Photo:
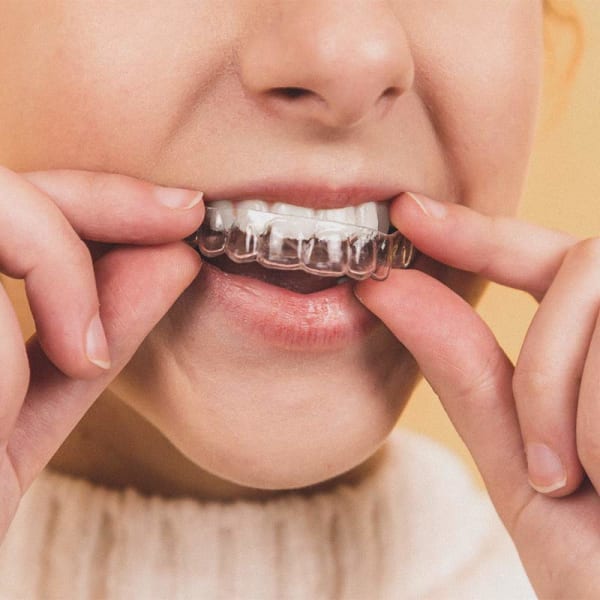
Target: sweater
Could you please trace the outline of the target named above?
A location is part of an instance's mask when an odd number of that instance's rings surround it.
[[[515,549],[486,495],[476,487],[463,463],[446,449],[423,436],[396,428],[385,443],[390,444],[384,461],[357,484],[342,483],[309,496],[294,493],[266,500],[202,501],[185,498],[167,499],[157,496],[145,497],[133,489],[113,490],[48,470],[42,473],[25,495],[0,550],[0,597],[4,600],[163,600],[191,599],[294,600],[494,599],[511,600],[535,598]]]

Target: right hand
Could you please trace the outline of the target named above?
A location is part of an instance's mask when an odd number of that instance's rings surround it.
[[[153,327],[196,276],[201,264],[199,255],[181,240],[199,227],[205,210],[201,201],[191,208],[172,207],[178,201],[187,206],[199,192],[164,188],[126,176],[83,171],[59,170],[17,174],[0,166],[0,273],[25,280],[26,293],[38,332],[25,345],[14,310],[4,289],[0,284],[0,465],[0,542],[17,509],[21,497],[89,407],[124,366]],[[116,245],[94,263],[84,240]]]
[[[417,269],[395,270],[385,282],[361,281],[355,287],[356,296],[382,321],[415,358],[475,460],[496,509],[513,540],[532,585],[540,598],[600,598],[600,385],[600,332],[599,237],[580,241],[570,235],[507,217],[483,215],[463,205],[406,194],[393,203],[390,209],[391,222],[426,255],[440,263],[528,293],[540,302],[514,366],[488,326],[468,303],[444,283]],[[556,473],[556,463],[545,453],[537,466],[526,447],[531,444],[548,446],[561,455],[562,472]]]

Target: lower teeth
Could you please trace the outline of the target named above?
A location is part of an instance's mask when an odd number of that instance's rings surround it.
[[[248,209],[244,211],[243,219],[233,219],[224,219],[221,211],[209,206],[203,223],[197,233],[188,239],[204,256],[211,257],[225,255],[235,263],[257,262],[266,268],[290,271],[299,270],[319,276],[338,277],[338,284],[348,279],[362,280],[370,277],[377,280],[386,280],[391,268],[408,268],[414,257],[413,245],[397,231],[388,234],[364,227],[350,226],[351,236],[347,233],[349,228],[347,224],[319,221],[314,235],[306,235],[301,232],[315,231],[315,219],[294,216],[294,222],[307,221],[292,229],[290,219],[281,215]],[[253,219],[261,222],[260,234],[253,225]]]

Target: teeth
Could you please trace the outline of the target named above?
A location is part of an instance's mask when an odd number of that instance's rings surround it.
[[[315,212],[315,211],[309,208],[285,203],[281,202],[278,202],[271,205],[270,211],[277,214],[294,216],[307,217],[313,217]]]
[[[213,257],[225,254],[234,262],[243,263],[255,261],[268,268],[288,270],[301,269],[308,273],[325,276],[344,277],[360,280],[369,277],[380,280],[385,279],[392,267],[409,268],[413,255],[412,246],[398,231],[388,235],[389,224],[388,205],[382,202],[369,202],[356,206],[334,209],[315,209],[279,202],[271,204],[259,199],[250,199],[235,203],[225,200],[208,203],[206,218],[193,241],[204,256]]]
[[[321,223],[317,224],[316,235],[318,239],[331,240],[336,240],[346,239],[352,236],[356,232],[356,228],[347,225],[356,224],[356,216],[354,207],[327,210],[317,210],[315,216]],[[377,223],[374,223],[372,229],[377,229]]]
[[[210,225],[213,230],[218,231],[225,231],[229,229],[233,223],[235,217],[232,210],[232,205],[231,201],[221,200],[212,202],[210,205],[217,210],[211,212],[211,220]]]
[[[387,228],[384,230],[379,227],[379,213],[376,204],[382,204],[382,209],[381,213],[385,215],[385,220],[387,220],[387,207],[381,203],[370,202],[356,206],[355,209],[355,215],[356,224],[365,227],[373,229],[378,229],[387,234]]]
[[[266,202],[259,200],[245,200],[232,205],[235,209],[235,214],[240,229],[245,230],[250,227],[257,235],[263,234],[267,224],[273,218],[268,214],[269,206]]]
[[[227,230],[236,219],[240,228],[245,230],[249,225],[258,236],[265,231],[267,224],[273,220],[272,213],[288,217],[277,223],[282,235],[300,235],[306,239],[313,235],[330,237],[333,232],[345,239],[356,233],[355,225],[387,233],[389,227],[388,206],[382,202],[369,202],[356,206],[334,209],[315,209],[279,202],[271,204],[257,199],[240,201],[235,203],[225,200],[211,202],[209,206],[218,209],[211,217],[211,227],[216,230]],[[319,221],[328,222],[325,227],[320,226]],[[270,213],[263,216],[261,213]]]
[[[277,221],[277,233],[283,236],[309,239],[315,232],[316,224],[314,218],[316,212],[309,208],[279,202],[271,205],[270,212],[289,217]],[[301,217],[295,219],[292,217]]]
[[[389,214],[388,206],[384,203],[378,202],[376,205],[378,228],[380,232],[387,233],[390,227]]]

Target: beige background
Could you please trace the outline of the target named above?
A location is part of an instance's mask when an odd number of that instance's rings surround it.
[[[580,0],[577,5],[583,30],[584,49],[575,78],[569,83],[565,82],[567,64],[576,49],[573,36],[569,30],[552,30],[554,52],[548,63],[542,115],[527,185],[520,212],[520,217],[546,226],[565,230],[582,237],[600,235],[600,2],[596,0]],[[494,331],[501,345],[512,359],[516,359],[527,328],[537,306],[526,294],[491,284],[477,309]],[[437,438],[458,452],[474,468],[467,451],[440,406],[439,402],[427,384],[422,382],[399,424]]]
[[[600,154],[600,6],[599,0],[579,0],[578,6],[585,33],[585,50],[575,80],[567,86],[564,80],[565,66],[573,48],[573,38],[568,31],[553,31],[554,59],[548,69],[547,88],[544,97],[544,108],[527,186],[521,210],[521,217],[550,227],[564,229],[584,238],[600,234],[600,169],[598,165]],[[528,324],[535,310],[535,303],[524,294],[491,285],[480,304],[479,311],[495,332],[501,344],[512,358],[516,358]],[[428,385],[422,382],[400,423],[437,439],[454,449],[472,466],[468,453],[452,427]],[[32,327],[20,283],[3,280],[15,301],[26,337],[31,333]]]

